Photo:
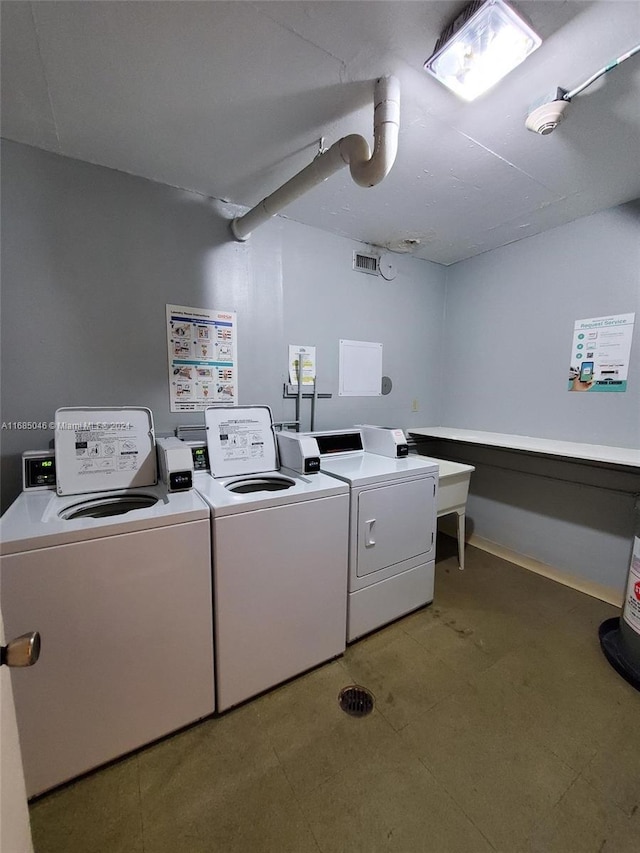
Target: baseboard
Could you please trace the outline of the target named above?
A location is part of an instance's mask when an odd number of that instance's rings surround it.
[[[468,544],[506,560],[526,569],[617,607],[622,607],[624,595],[623,591],[604,586],[595,582],[583,579],[562,571],[526,555],[521,554],[506,547],[473,533],[467,537]],[[447,531],[443,530],[446,535],[450,535]]]

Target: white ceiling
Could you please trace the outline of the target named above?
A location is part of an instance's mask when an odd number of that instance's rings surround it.
[[[569,90],[640,41],[640,1],[580,2],[514,1],[544,40],[538,51],[489,93],[472,104],[463,103],[422,70],[440,32],[464,6],[463,2],[359,2],[254,2],[33,2],[6,0],[2,4],[2,133],[3,137],[251,207],[314,159],[322,136],[327,147],[347,133],[360,133],[372,142],[374,79],[387,73],[399,77],[402,93],[399,153],[390,175],[377,187],[364,190],[353,183],[346,168],[286,208],[282,215],[325,230],[385,247],[410,238],[421,241],[416,256],[446,265],[640,196],[640,54],[628,60],[574,99],[561,126],[545,138],[524,129],[529,106],[560,85]]]

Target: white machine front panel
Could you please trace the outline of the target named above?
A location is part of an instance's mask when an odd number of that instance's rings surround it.
[[[294,504],[232,515],[214,520],[213,539],[216,669],[218,710],[222,711],[342,653],[346,643],[348,540],[348,494],[298,502]]]
[[[363,577],[392,565],[397,564],[416,556],[428,554],[434,547],[433,509],[435,498],[435,476],[401,481],[370,489],[362,489],[357,496],[357,577]]]
[[[214,711],[210,526],[209,519],[175,526],[0,557],[3,614],[8,637],[36,629],[42,634],[42,652],[36,667],[11,670],[28,793],[31,797],[209,714]]]
[[[148,486],[157,484],[155,441],[152,413],[148,408],[121,407],[117,408],[61,408],[56,411],[55,457],[58,495],[69,495]]]
[[[153,495],[159,499],[153,506],[143,509],[136,509],[121,515],[101,518],[81,518],[65,520],[60,517],[60,512],[85,501],[87,497],[73,496],[60,497],[51,491],[22,492],[0,519],[0,554],[7,554],[104,537],[109,537],[131,532],[209,518],[209,508],[195,490],[169,494],[163,486],[154,486],[134,491],[136,495]],[[99,497],[103,500],[126,492],[103,492]]]
[[[212,509],[214,517],[286,505],[317,498],[348,494],[349,488],[347,484],[330,476],[320,473],[305,475],[283,468],[275,473],[295,479],[295,484],[286,490],[278,491],[258,491],[246,494],[235,493],[226,487],[237,478],[218,479],[205,472],[197,472],[194,477],[194,487]]]
[[[372,484],[403,479],[414,476],[431,473],[437,473],[438,465],[436,460],[432,460],[427,457],[406,457],[401,459],[391,458],[366,452],[349,454],[342,456],[321,456],[321,470],[346,481],[355,486]]]
[[[212,475],[217,478],[264,472],[272,472],[277,469],[276,441],[273,431],[271,411],[268,406],[252,406],[250,407],[231,407],[209,408],[205,410],[205,418],[210,467]]]
[[[358,638],[432,601],[434,596],[434,572],[435,562],[432,558],[430,562],[422,564],[350,593],[348,597],[348,626],[347,641],[352,642]]]

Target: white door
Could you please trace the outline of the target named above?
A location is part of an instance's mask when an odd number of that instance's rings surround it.
[[[15,853],[33,853],[27,803],[26,793],[9,668],[8,666],[0,666],[0,850]],[[0,642],[5,645],[4,626],[0,609]]]
[[[362,490],[358,497],[358,531],[357,576],[362,577],[408,559],[429,553],[433,547],[433,531],[434,477],[430,476],[412,480],[399,481],[389,485]]]

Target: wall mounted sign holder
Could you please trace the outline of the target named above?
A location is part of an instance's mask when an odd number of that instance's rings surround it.
[[[330,393],[319,393],[317,390],[317,382],[305,386],[308,390],[306,393],[301,383],[296,384],[284,383],[283,398],[288,399],[296,398],[296,409],[295,413],[296,431],[300,431],[302,403],[303,398],[311,399],[310,431],[315,430],[315,419],[316,401],[319,399],[331,399],[333,395]]]

